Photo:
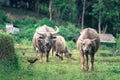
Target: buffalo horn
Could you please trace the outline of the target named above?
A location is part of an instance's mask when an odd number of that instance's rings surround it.
[[[37,32],[37,34],[42,35],[45,33],[43,32]]]
[[[59,31],[59,29],[56,25],[56,31],[51,34],[57,34]]]

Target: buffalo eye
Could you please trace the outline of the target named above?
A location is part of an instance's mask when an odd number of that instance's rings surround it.
[[[55,39],[56,39],[56,36],[53,36],[50,38]]]
[[[41,39],[44,39],[44,37],[42,36],[38,37]]]
[[[52,37],[52,39],[55,39],[57,37]]]
[[[83,41],[82,45],[85,46],[85,43]]]

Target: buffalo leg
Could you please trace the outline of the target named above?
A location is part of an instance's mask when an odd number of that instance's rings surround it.
[[[86,69],[88,72],[88,55],[86,53],[85,57]]]
[[[47,53],[46,56],[46,62],[49,62],[49,53]]]
[[[40,55],[40,59],[39,62],[42,63],[42,59],[43,55],[42,53],[38,54]]]
[[[52,49],[52,56],[54,56],[54,51]]]
[[[82,62],[81,70],[84,71],[84,64],[85,60],[84,59],[84,55],[82,53],[81,58],[81,64]]]
[[[52,56],[54,56],[54,48],[52,48]]]
[[[90,70],[93,71],[94,69],[94,55],[90,55],[91,58],[90,63]]]
[[[61,54],[61,60],[63,60],[63,53],[59,53]]]
[[[56,50],[56,57],[60,59],[61,59],[61,57]]]

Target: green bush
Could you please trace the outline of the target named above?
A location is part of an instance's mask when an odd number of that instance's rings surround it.
[[[15,24],[18,24],[16,25],[20,26],[20,33],[16,34],[13,34],[14,38],[16,42],[21,42],[22,39],[27,38],[30,42],[32,39],[35,31],[38,26],[42,26],[46,24],[47,25],[51,27],[55,28],[55,23],[46,18],[43,18],[41,21],[37,22],[36,21],[36,20],[30,18],[28,19],[22,18],[17,20],[16,19]],[[62,35],[67,41],[71,41],[76,42],[76,41],[79,36],[80,29],[76,28],[75,25],[74,25],[70,23],[69,22],[67,26],[59,26],[60,32],[58,34]]]
[[[72,41],[67,41],[67,45],[70,50],[72,50],[76,48],[75,45],[76,44]]]
[[[35,18],[21,18],[14,21],[15,26],[16,25],[20,28],[20,32],[17,34],[11,34],[14,36],[15,42],[19,42],[20,43],[22,39],[27,38],[29,39],[27,40],[32,40],[32,38],[36,28],[35,27],[34,25],[38,22],[37,21]]]
[[[32,39],[35,31],[38,26],[41,26],[45,24],[49,26],[54,27],[55,25],[53,22],[46,18],[43,19],[37,23],[36,19],[32,18],[20,18],[22,19],[18,19],[14,21],[14,24],[18,26],[20,29],[20,33],[16,34],[13,34],[14,38],[16,42],[21,42],[22,39],[27,38],[30,42]],[[36,27],[35,25],[36,23]]]
[[[25,38],[27,38],[30,42],[32,40],[34,33],[36,29],[37,28],[31,27],[33,28],[29,28],[25,29],[24,33],[23,31],[24,37]]]
[[[24,34],[21,32],[17,33],[19,34],[11,34],[13,37],[15,42],[20,43],[22,41],[20,40],[24,38]]]
[[[77,38],[78,40],[80,29],[76,28],[75,25],[74,25],[70,23],[66,26],[62,26],[58,27],[60,28],[60,30],[59,34],[63,36],[64,36],[67,41],[71,41],[76,42]]]
[[[31,45],[33,43],[29,40],[27,39],[29,38],[25,38],[21,40],[21,43],[27,45]]]
[[[0,29],[1,29],[5,31],[6,29],[4,24],[0,24]]]
[[[35,18],[21,18],[14,21],[15,26],[16,24],[19,28],[30,27],[32,26],[33,28],[36,23],[37,22]]]
[[[35,26],[37,27],[45,25],[45,24],[51,27],[55,27],[55,23],[51,21],[47,18],[44,18],[38,22]]]
[[[5,33],[0,33],[0,63],[1,63],[8,66],[13,65],[11,66],[18,67],[18,63],[17,58],[15,54],[14,46],[14,42],[12,36],[9,35]]]
[[[108,49],[108,48],[105,44],[101,44],[100,47],[101,50]]]
[[[120,34],[117,34],[116,43],[116,48],[120,48]]]
[[[11,23],[12,21],[12,20],[8,18],[7,14],[3,11],[1,9],[0,14],[0,24]]]
[[[4,23],[7,18],[7,16],[5,12],[1,11],[0,12],[0,24],[4,24]]]

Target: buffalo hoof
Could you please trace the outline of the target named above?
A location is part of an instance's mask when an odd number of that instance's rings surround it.
[[[46,60],[46,62],[49,62],[49,60]]]
[[[72,57],[70,59],[74,61],[76,61],[76,59]]]
[[[85,71],[84,67],[81,67],[81,71]]]
[[[80,70],[83,72],[87,72],[89,70],[83,69]]]
[[[87,69],[82,67],[81,70],[81,71],[85,72],[89,70]]]
[[[93,67],[91,70],[90,68],[90,71],[94,71]]]
[[[38,61],[41,63],[44,61],[40,60]]]
[[[94,71],[94,67],[92,66],[90,66],[90,71]]]

